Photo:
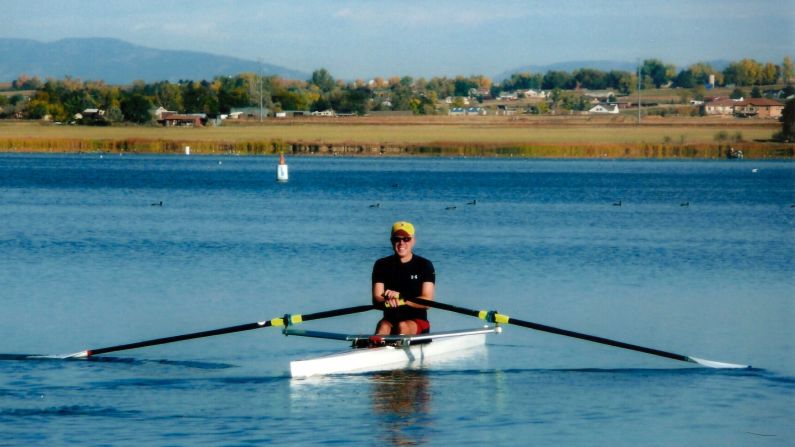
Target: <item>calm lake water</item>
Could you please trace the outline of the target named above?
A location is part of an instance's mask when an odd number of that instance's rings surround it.
[[[792,162],[344,158],[289,158],[290,183],[275,183],[276,158],[90,155],[0,155],[0,445],[430,445],[702,446],[729,445],[795,446],[795,166]],[[20,354],[59,354],[275,318],[287,313],[308,313],[368,303],[372,262],[389,253],[388,228],[398,219],[412,221],[418,229],[416,252],[433,260],[437,270],[437,300],[477,309],[496,309],[513,317],[701,358],[754,365],[750,370],[710,370],[653,356],[510,326],[468,357],[433,362],[411,371],[292,380],[287,373],[289,361],[344,349],[339,342],[286,337],[272,328],[114,353],[92,361],[32,360]],[[348,332],[371,332],[378,317],[374,312],[307,323],[302,328]],[[474,318],[431,310],[434,330],[478,327]]]

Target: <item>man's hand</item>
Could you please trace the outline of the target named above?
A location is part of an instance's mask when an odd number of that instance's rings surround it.
[[[395,308],[402,305],[406,303],[400,299],[400,293],[395,291],[390,290],[386,290],[383,295],[385,307],[390,308]]]

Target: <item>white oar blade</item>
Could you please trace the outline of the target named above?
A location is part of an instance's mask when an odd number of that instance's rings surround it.
[[[47,355],[30,356],[31,358],[54,359],[62,359],[81,358],[85,358],[89,357],[89,351],[80,351],[80,352],[69,354]]]
[[[31,359],[60,359],[60,360],[72,358],[84,358],[88,357],[88,351],[82,351],[77,353],[69,354],[61,354],[39,355],[28,355],[24,358]]]
[[[707,367],[721,369],[747,369],[752,367],[749,365],[744,365],[728,363],[720,362],[692,357],[688,357],[689,361]]]

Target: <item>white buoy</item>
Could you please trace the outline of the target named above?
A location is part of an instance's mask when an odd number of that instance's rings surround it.
[[[185,146],[184,149],[185,155],[190,155],[190,146]]]
[[[288,172],[288,167],[285,161],[283,154],[280,154],[279,163],[277,170],[277,182],[287,182],[289,177]]]

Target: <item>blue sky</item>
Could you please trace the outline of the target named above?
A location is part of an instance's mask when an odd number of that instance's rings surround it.
[[[795,56],[795,0],[678,0],[656,1],[629,0],[481,1],[470,0],[410,1],[316,1],[138,0],[134,2],[107,0],[84,0],[72,2],[41,0],[35,2],[3,0],[4,22],[0,30],[0,37],[26,38],[47,42],[69,37],[111,37],[154,48],[201,51],[270,63],[308,72],[324,67],[336,77],[349,79],[408,75],[425,77],[482,74],[489,76],[521,66],[585,60],[610,60],[631,62],[654,57],[681,68],[693,62],[721,59],[738,60],[747,57],[780,64],[785,55]]]

